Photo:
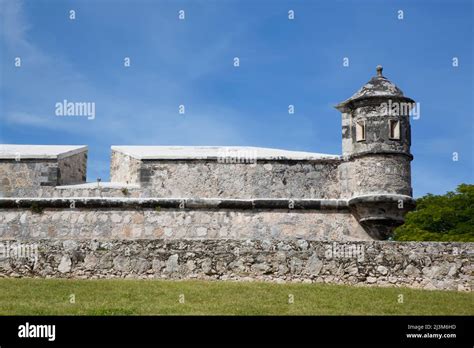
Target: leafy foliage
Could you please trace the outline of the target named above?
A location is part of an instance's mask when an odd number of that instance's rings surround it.
[[[474,242],[474,185],[462,184],[457,187],[456,192],[449,192],[444,195],[435,195],[429,194],[417,200],[417,206],[415,210],[407,214],[405,218],[405,224],[396,229],[394,235],[394,239],[400,241],[449,241]]]

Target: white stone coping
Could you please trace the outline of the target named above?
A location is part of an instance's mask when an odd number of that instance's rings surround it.
[[[18,160],[25,159],[60,159],[84,152],[88,150],[88,147],[84,145],[35,145],[13,144],[0,144],[0,159],[14,159]]]
[[[306,152],[267,148],[253,147],[227,146],[111,146],[112,151],[116,151],[140,160],[161,160],[165,159],[174,160],[215,160],[229,158],[234,158],[251,161],[254,160],[307,160],[341,160],[342,156],[336,155]]]
[[[131,184],[115,182],[104,182],[100,181],[102,182],[90,182],[82,184],[64,185],[54,187],[57,189],[65,190],[70,189],[68,190],[81,189],[96,189],[100,188],[111,189],[121,189],[125,188],[130,189],[139,189],[141,185],[135,184]]]

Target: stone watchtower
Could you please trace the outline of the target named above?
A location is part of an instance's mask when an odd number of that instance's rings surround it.
[[[413,158],[410,152],[411,136],[409,113],[414,104],[413,100],[405,96],[399,88],[382,75],[382,66],[376,66],[377,74],[350,98],[339,104],[335,107],[342,113],[342,146],[344,162],[340,169],[340,175],[343,186],[343,193],[349,200],[349,205],[362,226],[374,239],[387,239],[396,227],[403,223],[403,215],[413,207],[410,163]]]

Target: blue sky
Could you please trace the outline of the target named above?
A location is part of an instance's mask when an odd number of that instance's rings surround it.
[[[26,1],[0,0],[0,83],[0,142],[26,144],[85,144],[89,146],[88,180],[109,178],[110,145],[233,145],[270,147],[335,154],[341,153],[341,118],[334,105],[350,96],[374,75],[376,64],[384,65],[384,74],[410,97],[420,103],[421,118],[412,122],[412,177],[415,196],[452,190],[460,183],[474,183],[473,49],[473,2],[469,0],[421,1],[334,1],[260,0],[126,1],[48,0]],[[64,100],[96,103],[96,117],[92,120],[82,117],[56,117],[55,104]],[[186,20],[178,20],[178,10],[185,10]],[[240,57],[240,68],[233,67],[233,57]],[[288,104],[295,104],[295,115],[288,114]],[[131,66],[127,68],[123,65],[125,56],[131,58]],[[69,10],[76,10],[76,20],[69,20]],[[295,20],[288,20],[288,10],[295,10]],[[185,105],[186,114],[178,114],[179,104]],[[459,67],[452,67],[453,56],[459,59]],[[20,68],[14,66],[16,56],[22,59]],[[343,67],[343,57],[349,57],[349,67]],[[459,161],[452,161],[453,152],[459,153]],[[398,19],[398,10],[402,10],[404,19]]]

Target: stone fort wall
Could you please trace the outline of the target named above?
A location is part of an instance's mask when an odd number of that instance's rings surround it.
[[[102,278],[177,279],[252,280],[283,282],[312,282],[421,288],[426,289],[472,291],[472,271],[474,243],[434,243],[426,242],[414,243],[369,241],[349,242],[290,240],[179,239],[101,240],[74,240],[42,239],[29,242],[8,239],[0,242],[0,252],[4,253],[7,248],[13,256],[0,259],[0,275],[12,277],[46,277],[94,279]],[[37,257],[17,257],[21,250],[34,250]]]
[[[168,239],[193,238],[216,239],[294,239],[301,238],[311,240],[367,240],[371,239],[359,225],[357,221],[350,212],[346,200],[232,200],[180,199],[86,198],[16,199],[0,199],[0,239],[24,239],[28,240],[49,238],[58,239],[154,239],[159,238]]]
[[[27,150],[28,146],[10,146],[0,145],[0,197],[36,197],[39,191],[54,192],[54,187],[62,185],[71,185],[84,183],[86,179],[87,161],[87,146],[40,146],[35,151]]]
[[[28,153],[21,158],[0,158],[1,189],[0,206],[0,276],[90,278],[135,278],[218,279],[319,282],[389,286],[408,286],[416,288],[471,291],[470,275],[473,253],[473,243],[401,243],[372,241],[385,238],[384,234],[377,235],[377,225],[370,230],[363,226],[362,219],[398,219],[399,211],[392,208],[401,198],[411,201],[409,158],[386,155],[346,157],[303,153],[259,153],[253,162],[240,163],[219,161],[216,156],[195,156],[187,158],[175,153],[172,158],[144,158],[113,150],[111,169],[112,182],[85,183],[87,151],[72,149],[65,153],[54,152],[40,158]],[[34,247],[35,255],[16,255],[14,251],[23,246]]]
[[[0,198],[0,275],[11,277],[24,277],[101,278],[258,280],[284,282],[316,282],[386,286],[403,286],[427,289],[472,291],[472,266],[474,259],[474,243],[439,243],[381,242],[372,241],[350,211],[347,200],[313,200],[259,199],[249,200],[129,198],[105,197],[101,198],[60,197],[56,198]],[[21,247],[30,252],[21,254]],[[287,208],[291,202],[294,208]]]
[[[473,243],[402,243],[373,241],[389,239],[395,228],[404,222],[404,215],[414,207],[411,184],[411,135],[408,109],[394,114],[387,103],[403,103],[412,106],[414,102],[382,74],[382,66],[377,66],[377,74],[351,97],[335,107],[342,113],[342,156],[252,147],[112,146],[111,182],[86,183],[87,146],[0,145],[0,276],[66,277],[75,278],[170,278],[253,279],[282,281],[328,282],[451,290],[472,290]],[[36,255],[11,255],[22,246],[33,247]]]
[[[175,149],[171,148],[168,155],[165,148],[151,157],[142,157],[135,147],[112,147],[111,174],[111,181],[127,184],[138,184],[146,195],[152,197],[198,198],[238,198],[242,199],[265,198],[315,198],[320,199],[339,198],[341,194],[338,166],[341,161],[340,157],[328,155],[320,158],[306,158],[292,155],[282,156],[268,156],[247,150],[248,157],[234,157],[230,155],[226,157],[226,153],[219,154],[219,150],[212,150],[187,156],[182,155]],[[156,148],[149,151],[157,151]]]

